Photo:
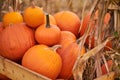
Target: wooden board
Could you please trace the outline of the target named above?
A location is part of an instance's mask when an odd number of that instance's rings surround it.
[[[4,75],[13,80],[52,80],[44,76],[30,70],[16,63],[5,58],[0,56],[0,73]]]
[[[115,74],[115,72],[109,72],[109,73],[101,76],[93,80],[114,80]]]

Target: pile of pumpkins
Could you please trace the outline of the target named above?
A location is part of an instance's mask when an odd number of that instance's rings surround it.
[[[90,18],[91,15],[89,13],[84,19],[81,27],[81,23],[80,18],[74,13],[71,11],[62,11],[58,12],[53,15],[44,12],[43,9],[33,4],[32,5],[26,8],[22,15],[20,12],[14,11],[10,6],[10,11],[6,13],[3,17],[2,22],[0,22],[0,55],[6,58],[16,62],[21,62],[21,65],[27,68],[43,75],[54,80],[57,79],[68,79],[71,77],[72,73],[72,69],[76,60],[78,56],[83,56],[85,52],[85,48],[84,45],[80,51],[79,44],[77,41],[78,38],[82,36],[87,28]],[[111,47],[111,41],[108,45]],[[107,25],[108,21],[104,23]],[[86,43],[88,44],[88,42],[86,39]],[[93,42],[94,44],[94,38],[93,40],[92,44]],[[81,29],[79,32],[80,27],[80,25]]]

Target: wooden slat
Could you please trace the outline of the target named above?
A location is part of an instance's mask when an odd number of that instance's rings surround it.
[[[115,76],[115,72],[111,72],[105,75],[103,75],[93,80],[114,80]]]
[[[14,62],[0,56],[0,73],[7,76],[9,78],[13,80],[52,80],[44,76],[30,70],[26,68],[25,68],[22,66]]]

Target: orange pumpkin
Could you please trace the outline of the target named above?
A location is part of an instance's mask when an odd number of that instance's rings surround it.
[[[81,56],[85,53],[85,49],[84,46],[80,52],[80,50],[78,44],[75,42],[72,43],[68,45],[70,46],[68,46],[64,49],[62,49],[64,50],[60,52],[62,53],[59,53],[62,59],[62,64],[63,62],[61,71],[58,77],[58,78],[62,79],[60,78],[65,79],[69,79],[70,78],[72,74],[72,70],[76,60],[79,54]]]
[[[54,17],[55,16],[49,15],[50,23],[51,24],[57,25],[56,21]],[[44,24],[48,23],[46,21],[46,15],[44,15]]]
[[[54,51],[47,46],[45,45],[36,45],[34,46],[27,51],[23,57],[22,62],[22,64],[23,66],[28,68],[45,76],[52,79],[53,80],[55,80],[60,72],[62,65],[62,61],[60,56]]]
[[[107,74],[107,70],[105,65],[104,63],[101,67],[102,72],[103,76],[105,74]],[[112,60],[108,60],[107,62],[108,68],[109,69],[112,67],[113,63],[113,61]]]
[[[43,44],[50,46],[52,46],[58,43],[60,39],[61,32],[59,28],[60,27],[55,26],[57,25],[50,24],[49,19],[49,15],[45,15],[48,17],[46,17],[47,19],[45,20],[48,20],[47,23],[40,26],[36,29],[35,34],[35,39],[36,39],[38,43]]]
[[[76,41],[76,37],[72,32],[68,31],[61,31],[61,40],[60,38],[59,44],[64,43],[64,40],[66,42],[71,40],[71,42],[75,42]]]
[[[63,64],[62,67],[61,71],[58,77],[60,79],[66,79],[70,78],[70,77],[72,74],[72,69],[76,60],[78,56],[78,55],[83,56],[84,52],[85,54],[85,50],[84,46],[80,52],[80,50],[78,45],[76,41],[77,41],[76,38],[76,37],[72,32],[68,31],[61,31],[61,37],[59,43],[61,46],[61,48],[58,48],[57,51],[61,57],[62,59]]]
[[[60,55],[61,51],[64,51],[62,50],[66,49],[66,47],[70,46],[68,45],[74,42],[76,42],[76,37],[72,32],[68,31],[61,31],[61,37],[58,44],[62,46],[62,47],[57,49],[57,51]]]
[[[84,18],[82,24],[82,26],[80,32],[80,36],[82,36],[84,34],[88,27],[89,22],[90,24],[90,20],[91,14],[89,12]],[[94,22],[92,22],[91,25],[91,31],[94,27]]]
[[[3,19],[3,23],[5,27],[10,25],[11,24],[15,24],[22,23],[23,22],[23,18],[20,12],[17,12],[12,10],[12,11],[9,12],[4,14]],[[10,6],[10,8],[11,8],[11,7]]]
[[[12,60],[17,61],[21,59],[24,54],[27,50],[28,49],[35,44],[34,35],[33,31],[24,24],[22,23],[18,24],[15,24],[7,26],[5,29],[3,29],[0,35],[0,52],[2,56]]]
[[[44,14],[43,9],[37,6],[36,7],[33,3],[33,5],[25,9],[23,15],[24,20],[26,24],[33,28],[35,28],[44,23]]]
[[[61,11],[57,13],[54,15],[54,16],[56,20],[58,26],[61,30],[65,31],[69,31],[76,35],[77,36],[78,36],[78,32],[80,25],[80,20],[78,16],[74,13],[70,11]]]

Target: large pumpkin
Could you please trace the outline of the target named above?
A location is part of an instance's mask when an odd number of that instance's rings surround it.
[[[22,62],[22,64],[23,66],[28,68],[45,76],[52,79],[53,80],[55,80],[60,72],[62,65],[62,61],[60,56],[54,51],[47,46],[45,45],[36,45],[34,46],[27,51],[23,57]]]
[[[35,28],[44,23],[44,14],[43,9],[39,7],[34,5],[34,4],[33,2],[32,6],[29,7],[24,10],[23,17],[26,24],[33,28]]]
[[[57,13],[54,15],[54,16],[56,20],[58,26],[61,30],[65,31],[69,31],[73,33],[77,36],[78,36],[78,32],[80,25],[80,20],[78,16],[74,13],[70,11],[61,11]]]
[[[3,29],[0,35],[0,52],[2,56],[12,60],[17,61],[21,59],[25,52],[26,51],[32,46],[35,44],[34,38],[34,34],[33,31],[24,24],[20,23],[22,24],[16,24],[7,26],[5,29]]]
[[[85,48],[83,47],[81,51],[80,50],[78,44],[75,42],[72,43],[68,45],[70,46],[65,47],[67,48],[62,50],[64,51],[60,51],[62,52],[58,54],[60,55],[62,59],[62,64],[63,62],[61,72],[60,73],[58,77],[58,78],[63,79],[69,79],[72,75],[72,70],[76,60],[77,60],[78,55],[82,56],[85,52]]]
[[[85,53],[85,49],[84,46],[80,52],[80,50],[78,44],[76,42],[76,38],[74,34],[68,31],[61,31],[61,37],[59,43],[61,46],[61,48],[58,48],[57,51],[61,57],[62,59],[63,64],[62,67],[61,71],[58,77],[58,78],[63,79],[61,78],[66,79],[70,78],[70,77],[72,74],[72,69],[76,60],[79,54],[81,56]]]

